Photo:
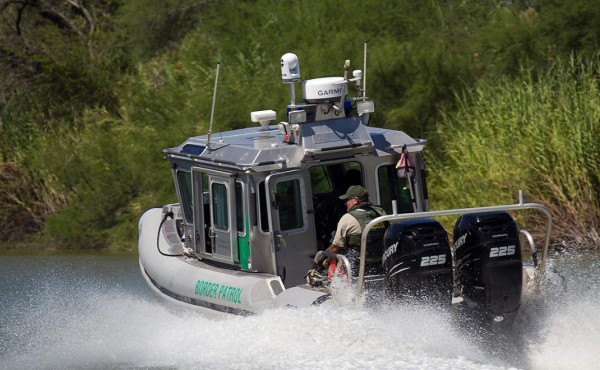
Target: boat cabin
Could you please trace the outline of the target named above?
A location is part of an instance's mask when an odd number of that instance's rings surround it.
[[[369,127],[373,103],[366,98],[357,78],[357,97],[348,98],[349,84],[354,81],[345,77],[330,77],[305,81],[302,87],[302,103],[296,105],[293,83],[299,80],[299,73],[290,78],[282,68],[282,77],[292,92],[292,101],[284,113],[285,121],[272,125],[278,115],[272,110],[251,112],[253,127],[192,137],[176,147],[163,150],[171,164],[183,219],[181,227],[185,245],[193,250],[196,257],[206,263],[243,271],[278,275],[287,287],[303,284],[306,272],[312,267],[314,255],[329,246],[339,218],[346,212],[345,204],[339,198],[351,185],[360,184],[368,190],[371,202],[382,206],[388,214],[428,211],[424,166],[421,154],[425,141],[414,139],[401,131]],[[404,149],[415,165],[414,177],[404,178],[398,176],[397,164]]]

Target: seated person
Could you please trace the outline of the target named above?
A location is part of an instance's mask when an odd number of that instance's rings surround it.
[[[337,225],[335,236],[331,244],[327,249],[328,252],[339,254],[343,254],[349,259],[353,271],[353,275],[358,275],[358,259],[360,255],[360,248],[362,233],[365,226],[371,221],[376,218],[386,214],[382,208],[371,203],[366,189],[359,185],[353,185],[348,188],[346,193],[338,198],[345,201],[347,213],[342,216]],[[383,237],[388,223],[380,223],[372,228],[367,236],[366,273],[371,274],[380,273],[381,269],[381,259],[383,252]],[[333,258],[329,257],[323,263],[325,267]]]

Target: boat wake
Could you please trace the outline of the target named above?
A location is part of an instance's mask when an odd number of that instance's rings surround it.
[[[438,308],[419,305],[393,305],[382,303],[359,307],[347,305],[343,299],[327,306],[298,309],[276,309],[257,316],[213,319],[189,311],[173,311],[130,286],[94,280],[57,278],[39,286],[35,295],[24,295],[17,304],[5,308],[0,323],[0,369],[120,368],[127,369],[281,369],[328,369],[332,367],[344,369],[441,369],[487,369],[520,368],[543,369],[594,368],[600,361],[600,325],[597,315],[600,305],[600,278],[595,273],[599,263],[588,263],[582,273],[581,262],[577,262],[578,277],[568,281],[568,292],[547,296],[542,304],[526,306],[515,323],[520,329],[490,341],[490,332],[476,325],[457,325],[455,313]]]
[[[597,256],[582,258],[575,255],[563,257],[557,267],[565,281],[559,282],[554,281],[545,300],[544,304],[539,305],[545,309],[530,309],[529,312],[542,312],[536,324],[535,338],[527,348],[529,361],[531,368],[540,369],[597,369],[600,363],[600,321],[597,316],[600,309],[600,261]]]

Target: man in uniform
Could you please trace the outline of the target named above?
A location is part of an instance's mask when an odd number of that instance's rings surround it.
[[[366,225],[375,218],[385,215],[385,211],[380,207],[373,204],[369,201],[369,196],[367,190],[363,187],[359,185],[354,185],[349,187],[346,193],[338,197],[345,202],[347,213],[342,216],[337,225],[336,232],[332,244],[328,247],[327,251],[332,253],[343,254],[348,258],[351,264],[355,276],[358,274],[358,258],[360,255],[360,247],[362,232]],[[388,223],[384,222],[378,224],[371,228],[367,237],[366,270],[367,274],[381,273],[381,260],[383,252],[383,240],[385,231]],[[322,262],[326,266],[332,259],[331,257]]]

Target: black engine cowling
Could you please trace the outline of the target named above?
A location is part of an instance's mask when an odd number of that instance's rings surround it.
[[[516,311],[520,307],[522,286],[522,260],[519,239],[519,233],[516,223],[508,213],[503,212],[488,212],[463,215],[456,222],[453,235],[453,246],[456,262],[457,283],[462,292],[464,298],[472,302],[496,315],[502,315]]]
[[[452,291],[452,259],[447,233],[439,222],[433,219],[417,219],[415,220],[407,220],[391,224],[385,235],[384,242],[384,252],[382,261],[385,277],[392,294],[396,296],[408,296],[412,298],[432,299],[450,304]]]

